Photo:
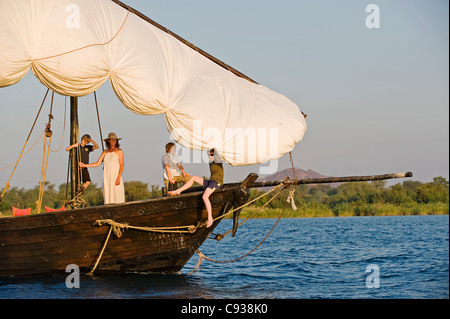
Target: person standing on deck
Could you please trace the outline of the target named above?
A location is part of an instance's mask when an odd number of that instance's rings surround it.
[[[174,191],[170,191],[167,193],[171,196],[181,195],[179,194],[192,186],[196,182],[203,186],[204,192],[202,198],[205,204],[208,216],[207,227],[208,228],[212,225],[214,221],[212,217],[212,206],[209,198],[212,193],[223,185],[224,174],[222,160],[221,162],[220,157],[215,154],[215,150],[211,149],[209,152],[210,171],[211,175],[209,180],[196,176],[191,177],[187,183],[180,188]]]
[[[103,184],[104,204],[119,203],[125,203],[125,195],[122,175],[124,167],[124,157],[123,152],[118,141],[122,138],[117,138],[115,133],[112,132],[108,134],[108,138],[104,139],[106,147],[106,151],[103,151],[97,162],[90,164],[79,163],[80,167],[98,167],[102,162],[104,163],[103,180]]]

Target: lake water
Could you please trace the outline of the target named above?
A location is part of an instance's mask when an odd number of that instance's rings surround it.
[[[223,264],[203,260],[202,269],[188,276],[197,263],[198,255],[194,256],[180,273],[172,275],[81,276],[80,288],[67,289],[64,276],[38,279],[0,279],[0,299],[53,299],[57,298],[84,299],[154,298],[163,299],[351,299],[449,299],[449,215],[439,216],[412,216],[282,219],[269,237],[256,251],[240,261]],[[221,261],[235,259],[252,250],[266,235],[275,223],[276,219],[258,219],[247,222],[239,229],[235,238],[230,235],[221,241],[207,240],[200,249],[206,256]],[[214,232],[226,232],[232,225],[232,220],[224,220]]]

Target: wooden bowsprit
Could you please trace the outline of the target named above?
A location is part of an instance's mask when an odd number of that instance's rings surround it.
[[[313,178],[309,179],[304,179],[279,181],[255,182],[247,186],[247,188],[254,188],[271,187],[279,185],[281,182],[287,186],[295,185],[314,184],[335,183],[352,182],[375,181],[404,178],[412,177],[413,176],[412,172],[407,172],[405,173],[395,173],[379,175],[358,176],[338,177]]]

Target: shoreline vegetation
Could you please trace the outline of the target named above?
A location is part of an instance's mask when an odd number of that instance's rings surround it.
[[[325,184],[317,185],[301,185],[295,187],[294,200],[298,210],[293,210],[290,204],[286,204],[288,192],[284,191],[267,204],[274,193],[264,196],[242,210],[239,219],[252,218],[278,218],[286,205],[282,218],[291,218],[373,216],[424,215],[449,215],[449,183],[444,177],[435,177],[431,183],[424,183],[417,181],[407,181],[387,187],[386,181],[341,183],[336,185]],[[21,208],[31,207],[34,214],[39,192],[39,185],[31,189],[14,187],[7,191],[0,207],[0,217],[12,216],[12,207]],[[161,190],[159,186],[136,181],[125,182],[125,194],[127,202],[146,199],[161,196]],[[66,184],[61,184],[58,189],[52,184],[47,181],[42,206],[47,206],[55,209],[59,208],[64,204],[67,194]],[[85,192],[84,197],[87,206],[97,206],[103,204],[102,188],[92,183]],[[262,195],[271,188],[264,189],[252,189],[250,200]],[[233,214],[230,214],[224,218],[231,218]]]
[[[307,205],[303,206],[297,206],[299,210],[295,211],[290,207],[285,209],[282,218],[290,218],[343,217],[368,216],[401,216],[424,215],[449,215],[449,203],[438,203],[436,204],[400,205],[384,204],[364,205],[364,207],[343,207],[343,209],[336,213],[327,206],[311,206]],[[281,208],[263,208],[262,210],[255,207],[249,207],[243,209],[240,215],[240,219],[245,219],[249,217],[257,219],[258,218],[278,218],[284,210]],[[227,219],[231,219],[232,215],[225,217]]]
[[[257,201],[250,207],[244,207],[239,218],[246,218],[250,216],[254,218],[278,218],[286,205],[282,218],[338,217],[369,216],[429,215],[449,215],[449,183],[444,177],[435,177],[431,183],[424,183],[416,181],[407,181],[387,187],[385,181],[343,183],[336,185],[327,184],[310,186],[306,185],[297,186],[295,190],[295,204],[298,209],[294,211],[288,203],[286,207],[287,191],[281,193],[279,197],[270,202],[266,207],[260,210],[258,206],[264,205],[270,199],[270,195]],[[263,191],[253,191],[251,198],[255,198],[263,194]]]

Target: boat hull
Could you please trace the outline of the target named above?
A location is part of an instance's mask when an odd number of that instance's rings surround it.
[[[65,211],[18,217],[0,218],[0,276],[45,276],[65,273],[66,267],[73,264],[77,265],[81,272],[90,272],[98,258],[109,232],[110,225],[98,226],[94,225],[96,221],[109,219],[117,222],[140,227],[169,227],[195,225],[206,222],[207,215],[202,198],[202,190],[176,196],[171,196],[121,204],[115,204]],[[163,233],[125,228],[119,238],[112,233],[95,272],[97,274],[150,273],[174,273],[179,272],[222,219],[218,219],[210,228],[200,227],[193,233]],[[213,208],[213,219],[229,211],[238,186],[224,188],[213,193],[210,198]]]

